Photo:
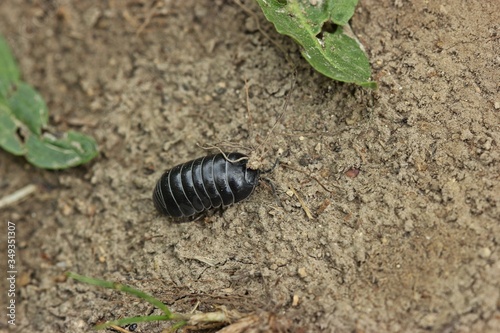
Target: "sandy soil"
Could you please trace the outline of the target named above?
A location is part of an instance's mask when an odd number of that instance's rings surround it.
[[[380,90],[374,92],[334,82],[318,74],[301,58],[298,47],[288,38],[277,34],[252,2],[245,3],[255,16],[230,1],[78,1],[33,1],[3,0],[0,4],[0,31],[8,40],[22,68],[24,79],[37,87],[50,105],[51,131],[79,130],[96,138],[102,154],[87,166],[58,172],[38,171],[23,160],[0,151],[0,197],[29,184],[36,184],[40,191],[23,202],[0,211],[2,226],[9,220],[16,223],[18,252],[16,327],[8,326],[2,313],[0,331],[35,332],[90,332],[95,322],[151,313],[152,307],[127,295],[66,280],[63,273],[69,271],[133,285],[163,300],[174,312],[211,311],[222,305],[252,316],[251,325],[255,329],[306,332],[500,332],[500,150],[499,41],[500,3],[493,1],[474,2],[462,0],[433,1],[361,0],[351,26],[367,49]],[[154,184],[164,169],[208,153],[196,144],[211,145],[222,143],[239,146],[238,151],[256,153],[266,168],[281,154],[281,165],[269,176],[277,186],[278,203],[269,187],[262,184],[250,199],[197,222],[177,223],[156,213],[150,198]],[[138,332],[161,332],[169,323],[139,324]],[[268,135],[288,100],[285,116]],[[7,279],[1,278],[2,303]],[[245,92],[245,79],[249,89],[248,113]],[[6,272],[4,253],[0,268]]]

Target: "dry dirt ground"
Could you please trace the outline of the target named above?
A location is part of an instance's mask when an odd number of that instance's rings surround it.
[[[155,1],[135,0],[83,1],[3,0],[0,4],[0,31],[14,50],[25,79],[39,89],[49,105],[52,132],[75,129],[97,138],[101,155],[86,166],[58,172],[38,170],[24,160],[0,151],[0,198],[32,183],[39,187],[35,196],[0,211],[1,223],[15,222],[17,230],[17,264],[16,327],[5,324],[6,279],[2,277],[1,331],[34,332],[90,332],[95,322],[160,312],[129,295],[64,279],[67,271],[129,284],[158,297],[175,312],[212,311],[221,305],[249,316],[247,328],[304,332],[500,332],[500,145],[499,46],[500,2],[361,0],[351,25],[367,50],[379,88],[376,92],[332,81],[315,72],[300,56],[299,48],[288,38],[277,34],[253,2],[245,1],[245,9],[230,1]],[[197,145],[223,144],[237,146],[239,151],[259,153],[266,168],[281,154],[280,165],[269,176],[277,187],[278,203],[269,186],[261,185],[250,199],[192,223],[177,223],[156,213],[151,200],[152,188],[164,169],[208,153]],[[137,332],[161,332],[169,322],[140,323]],[[5,237],[1,238],[1,270],[5,272]],[[267,140],[267,134],[289,101],[283,117]],[[248,108],[245,93],[245,79],[248,83]]]

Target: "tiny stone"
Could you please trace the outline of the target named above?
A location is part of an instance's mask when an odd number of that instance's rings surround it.
[[[489,258],[491,254],[491,250],[489,248],[485,247],[479,250],[479,256],[484,259],[485,259]]]
[[[298,272],[298,274],[301,278],[305,278],[307,275],[307,273],[304,267],[300,267],[297,272]]]
[[[433,327],[435,325],[437,318],[436,314],[432,313],[429,313],[421,318],[419,322],[420,325],[424,327],[429,329]]]
[[[71,206],[66,203],[64,203],[61,210],[63,212],[61,212],[63,216],[68,216],[72,214],[73,212],[73,210]]]
[[[320,154],[321,150],[321,143],[318,143],[315,148],[316,153]]]
[[[97,8],[96,7],[92,7],[83,14],[83,19],[87,27],[91,27],[95,26],[95,25],[101,16],[102,15],[101,11]]]

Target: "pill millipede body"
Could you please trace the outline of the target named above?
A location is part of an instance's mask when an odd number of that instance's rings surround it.
[[[247,164],[248,156],[233,151],[232,153],[220,153],[199,158],[180,164],[165,172],[158,181],[153,192],[153,201],[156,208],[160,213],[176,218],[192,216],[220,206],[227,206],[242,201],[250,196],[259,182],[261,171],[248,168]]]

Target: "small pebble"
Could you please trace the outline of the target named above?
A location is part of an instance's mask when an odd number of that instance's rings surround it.
[[[479,250],[479,256],[484,259],[485,259],[489,258],[491,254],[491,250],[489,248],[485,247]]]
[[[351,168],[345,172],[345,175],[350,178],[355,178],[359,175],[360,171],[359,169],[353,167]]]

